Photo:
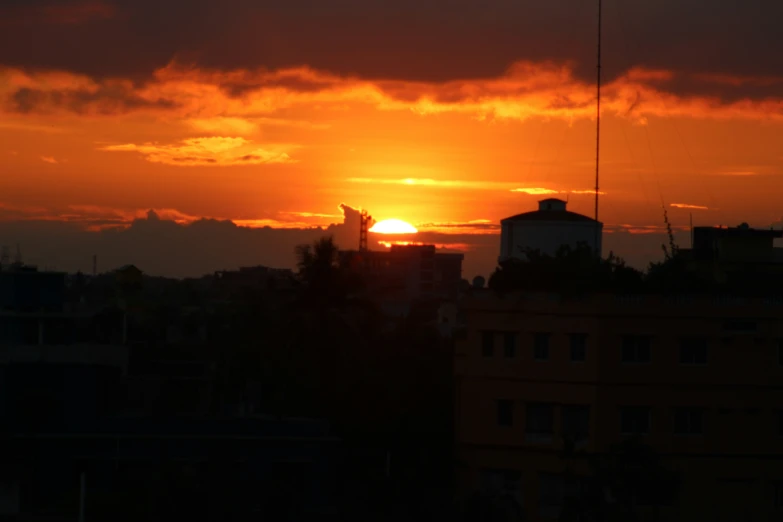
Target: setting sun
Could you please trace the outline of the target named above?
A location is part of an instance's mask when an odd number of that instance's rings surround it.
[[[413,234],[419,232],[416,228],[407,222],[397,219],[387,219],[376,223],[369,231],[374,233],[387,234]]]

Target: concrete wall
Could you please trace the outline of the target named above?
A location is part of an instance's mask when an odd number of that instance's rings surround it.
[[[774,504],[774,487],[783,480],[783,451],[780,428],[783,392],[779,387],[783,374],[779,358],[783,345],[783,304],[772,300],[676,300],[653,296],[634,297],[604,296],[567,300],[555,295],[531,294],[500,298],[489,296],[463,303],[468,330],[455,348],[457,459],[463,463],[458,480],[463,493],[477,489],[483,470],[508,469],[519,471],[527,520],[546,520],[538,506],[540,473],[564,473],[568,464],[576,475],[589,473],[585,461],[567,462],[562,458],[562,406],[577,404],[591,407],[587,452],[605,451],[625,437],[621,432],[621,407],[642,405],[651,409],[651,427],[642,440],[666,456],[664,466],[683,473],[680,499],[674,507],[664,509],[662,520],[731,520],[739,508],[730,503],[740,492],[714,497],[709,493],[751,482],[754,498],[743,507],[758,521],[783,514]],[[554,405],[554,436],[549,440],[526,440],[526,405],[532,401]],[[652,335],[650,362],[637,364],[622,363],[622,338],[627,335]],[[675,408],[702,408],[703,435],[681,435],[673,433]],[[708,356],[706,365],[684,365],[679,362],[680,340],[693,336],[707,339]],[[587,333],[586,361],[570,361],[570,333]],[[550,332],[549,360],[535,360],[533,333]],[[513,400],[513,425],[498,425],[498,399]],[[517,333],[516,356],[506,358],[503,336],[508,331]],[[494,355],[486,358],[482,351],[484,331],[495,332]],[[730,324],[755,322],[755,328],[738,329]]]
[[[506,260],[510,257],[524,259],[523,249],[528,248],[539,249],[542,253],[554,256],[559,248],[564,244],[575,248],[579,242],[584,242],[591,248],[595,248],[595,227],[599,226],[602,232],[602,224],[597,225],[592,222],[524,221],[509,221],[501,224],[501,236],[500,261]],[[602,235],[599,231],[598,238],[598,251],[601,252]]]

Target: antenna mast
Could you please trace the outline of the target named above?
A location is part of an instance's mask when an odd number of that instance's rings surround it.
[[[370,225],[371,217],[366,210],[362,210],[360,216],[360,226],[359,247],[359,251],[364,251],[368,250],[368,229]]]
[[[599,168],[600,146],[600,105],[601,83],[601,15],[602,1],[598,0],[598,18],[597,41],[597,90],[596,113],[596,153],[595,176],[595,205],[594,218],[597,223],[599,214]],[[600,238],[600,229],[596,223],[595,232],[595,247],[599,257],[601,254],[598,247]]]

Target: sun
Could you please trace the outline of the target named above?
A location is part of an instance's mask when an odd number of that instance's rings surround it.
[[[416,228],[407,222],[397,219],[387,219],[375,223],[369,230],[370,232],[384,234],[413,234],[419,232]]]

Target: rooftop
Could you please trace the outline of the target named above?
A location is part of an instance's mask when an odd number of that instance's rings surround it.
[[[601,223],[589,217],[573,212],[565,210],[538,210],[523,213],[503,219],[501,222],[520,221],[557,221],[580,222],[590,222]]]
[[[566,210],[567,201],[555,198],[548,198],[539,201],[539,206],[538,210],[523,213],[501,220],[501,223],[505,222],[522,221],[551,221],[574,222],[598,222],[590,217]]]
[[[783,230],[765,229],[758,229],[750,228],[747,224],[743,224],[737,227],[694,227],[694,234],[701,236],[701,235],[706,234],[712,237],[724,237],[767,238],[774,239],[779,238],[783,238]]]

